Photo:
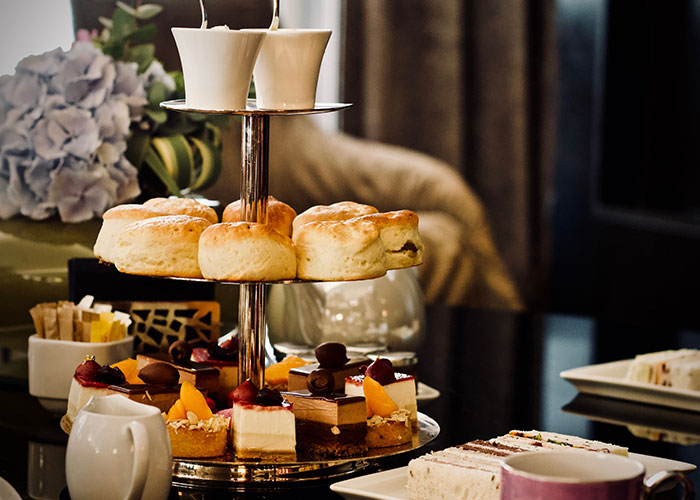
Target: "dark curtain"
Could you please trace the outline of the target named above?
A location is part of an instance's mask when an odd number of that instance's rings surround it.
[[[483,202],[490,220],[497,246],[528,305],[533,306],[543,303],[550,249],[549,200],[553,175],[556,60],[553,1],[515,0],[347,0],[344,5],[344,98],[355,106],[344,114],[344,130],[352,134],[420,150],[446,161],[461,173]]]

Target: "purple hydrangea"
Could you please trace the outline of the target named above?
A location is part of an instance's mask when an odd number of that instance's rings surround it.
[[[68,52],[58,49],[40,55],[27,57],[17,65],[14,75],[0,77],[0,218],[6,219],[19,214],[35,219],[44,219],[58,214],[63,222],[78,222],[101,216],[108,208],[134,198],[140,193],[136,168],[124,157],[132,123],[140,122],[148,88],[155,80],[169,82],[161,67],[154,67],[142,75],[137,74],[137,64],[115,61],[88,42],[76,42]]]

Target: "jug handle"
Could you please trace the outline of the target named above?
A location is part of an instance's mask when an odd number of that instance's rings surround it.
[[[682,483],[684,490],[683,500],[694,499],[694,489],[692,481],[687,477],[685,473],[676,471],[661,471],[648,478],[644,482],[644,491],[643,498],[646,499],[651,497],[655,490],[669,479],[674,479],[676,483]]]
[[[142,496],[147,476],[149,456],[148,457],[149,440],[146,428],[143,423],[136,421],[129,422],[128,430],[132,436],[134,454],[133,457],[133,465],[131,479],[127,496],[127,500],[139,500]]]

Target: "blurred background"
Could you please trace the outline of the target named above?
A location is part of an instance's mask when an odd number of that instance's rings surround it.
[[[482,203],[494,241],[526,309],[597,315],[639,322],[693,327],[700,324],[697,302],[700,295],[700,233],[698,153],[698,52],[700,48],[700,3],[695,0],[622,2],[598,0],[493,1],[407,0],[399,4],[385,0],[281,0],[284,26],[332,27],[334,34],[324,60],[318,100],[351,102],[355,105],[347,112],[324,116],[318,123],[322,129],[408,148],[437,158],[458,172]],[[115,5],[111,0],[2,0],[0,74],[10,74],[20,58],[58,47],[69,48],[77,28],[96,28],[97,15],[110,15]],[[196,26],[199,22],[198,2],[153,0],[167,7],[156,20],[160,27],[157,54],[169,70],[178,68],[178,59],[167,27],[177,24]],[[269,21],[270,6],[258,0],[231,2],[209,0],[211,22],[236,27],[266,26]]]

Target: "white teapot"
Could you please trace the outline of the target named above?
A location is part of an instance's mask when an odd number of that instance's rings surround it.
[[[73,500],[93,499],[108,500],[153,500],[166,499],[169,493],[172,473],[172,451],[166,426],[158,408],[134,402],[120,394],[93,398],[80,410],[74,421],[67,446],[66,457],[66,477],[69,493]]]

